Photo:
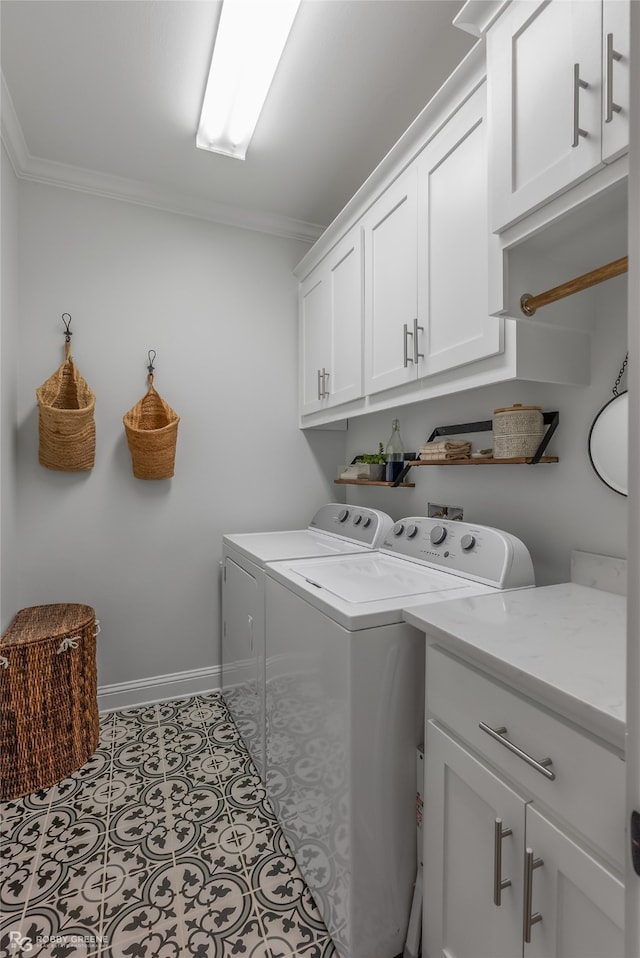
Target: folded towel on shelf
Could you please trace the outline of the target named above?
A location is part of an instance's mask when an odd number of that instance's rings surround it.
[[[458,449],[470,448],[471,444],[468,440],[451,440],[443,439],[441,440],[435,440],[426,443],[420,448],[420,452],[450,451]]]
[[[465,459],[471,457],[471,443],[466,441],[439,440],[441,441],[429,442],[420,448],[419,453],[419,457],[421,461],[444,461],[458,459]]]

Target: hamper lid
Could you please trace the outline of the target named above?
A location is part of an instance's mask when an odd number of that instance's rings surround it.
[[[95,610],[88,605],[70,603],[34,606],[20,610],[0,641],[2,647],[22,645],[54,638],[63,637],[86,626],[95,621]]]

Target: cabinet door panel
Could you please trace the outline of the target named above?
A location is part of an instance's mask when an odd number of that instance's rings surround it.
[[[522,883],[522,847],[524,839],[524,801],[456,742],[430,721],[427,725],[425,752],[424,855],[424,912],[423,935],[424,949],[429,958],[515,958],[522,953],[521,921]],[[494,903],[494,831],[496,818],[501,818],[504,828],[512,828],[512,834],[502,839],[502,878],[513,883],[502,890],[500,907]]]
[[[331,302],[330,306],[331,324],[331,353],[328,370],[327,388],[329,393],[328,404],[334,405],[360,397],[362,393],[362,270],[360,231],[357,227],[339,246],[332,258],[329,275]]]
[[[524,958],[624,958],[624,887],[622,882],[545,818],[532,805],[528,805],[526,813],[526,844],[543,863],[533,871],[532,911],[540,913],[542,920],[531,927],[531,943],[525,945]],[[608,814],[604,807],[601,814]]]
[[[425,355],[418,368],[418,377],[436,373],[497,354],[503,350],[503,320],[488,316],[488,271],[489,251],[485,104],[486,92],[484,84],[463,106],[425,150],[419,161],[419,316],[425,332],[421,339],[421,350]]]
[[[407,324],[411,333],[417,314],[417,173],[414,165],[408,169],[376,202],[367,215],[364,226],[365,312],[365,330],[366,356],[365,364],[366,392],[373,393],[415,379],[415,364],[411,361],[404,365],[403,324]],[[409,357],[413,358],[412,336],[408,336]]]
[[[601,166],[601,4],[590,0],[530,2],[525,0],[511,6],[488,35],[488,51],[492,124],[490,158],[492,181],[492,228],[498,231]],[[578,124],[574,119],[574,65],[579,63],[579,78],[589,85],[578,89]],[[586,132],[587,136],[578,136],[577,145],[573,146],[575,125]]]
[[[320,408],[324,404],[319,395],[319,385],[318,376],[319,370],[329,365],[330,353],[329,337],[330,333],[329,300],[328,285],[321,267],[317,267],[301,286],[299,307],[300,315],[300,391],[302,412],[308,413]]]

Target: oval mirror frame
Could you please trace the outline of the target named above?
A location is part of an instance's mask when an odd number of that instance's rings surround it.
[[[620,495],[627,496],[628,492],[628,395],[626,391],[610,399],[597,414],[591,426],[588,439],[589,456],[593,469],[603,483]]]

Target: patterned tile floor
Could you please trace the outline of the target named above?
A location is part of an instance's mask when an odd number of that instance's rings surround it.
[[[120,711],[102,716],[100,747],[82,769],[56,786],[15,801],[0,803],[2,824],[0,902],[0,954],[56,957],[95,955],[104,958],[172,958],[176,956],[266,958],[337,958],[336,952],[267,801],[264,789],[220,694],[212,693],[189,699]]]

